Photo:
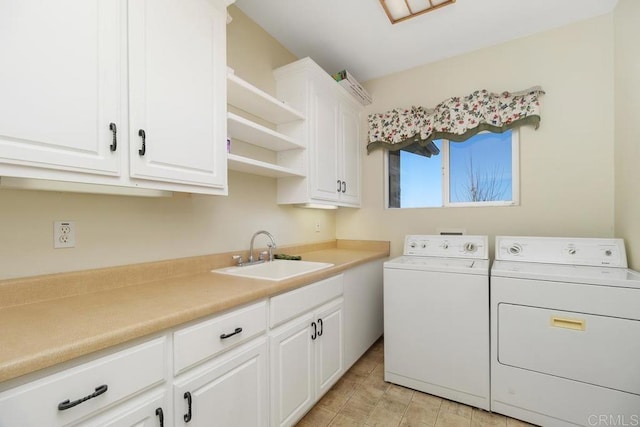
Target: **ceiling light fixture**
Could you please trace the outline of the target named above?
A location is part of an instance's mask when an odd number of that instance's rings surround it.
[[[411,18],[440,8],[447,5],[453,4],[457,0],[380,0],[380,2],[392,24],[395,24]]]

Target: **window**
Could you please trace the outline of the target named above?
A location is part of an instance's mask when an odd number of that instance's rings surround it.
[[[499,133],[482,132],[462,142],[452,142],[445,140],[434,141],[441,154],[428,157],[405,150],[388,152],[387,166],[388,174],[388,208],[399,208],[471,206],[502,206],[519,204],[519,179],[518,161],[519,157],[518,130],[514,129]]]

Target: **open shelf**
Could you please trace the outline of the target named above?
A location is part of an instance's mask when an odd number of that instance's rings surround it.
[[[264,148],[275,151],[281,151],[299,148],[305,148],[288,136],[265,127],[233,113],[228,112],[227,126],[228,134],[232,139],[237,139]]]
[[[303,123],[305,119],[304,115],[298,111],[235,75],[234,71],[229,69],[227,75],[227,104],[275,125],[284,125],[287,129],[292,123],[295,128],[297,123]],[[228,111],[227,116],[227,136],[271,151],[275,153],[287,151],[286,158],[304,155],[305,146],[289,136],[257,123],[249,118]],[[305,175],[276,163],[265,162],[254,158],[229,153],[227,159],[228,168],[235,171],[274,178],[289,177],[304,177]]]
[[[288,105],[259,89],[230,72],[227,75],[227,103],[274,124],[282,124],[305,119],[304,115]]]
[[[288,177],[304,177],[305,175],[291,169],[277,165],[245,157],[232,154],[228,154],[228,169],[245,173],[277,178]]]

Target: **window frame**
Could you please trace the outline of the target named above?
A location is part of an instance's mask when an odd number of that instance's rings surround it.
[[[398,209],[425,209],[481,207],[489,207],[520,206],[520,132],[518,128],[509,129],[512,133],[511,148],[512,200],[508,201],[457,202],[450,202],[450,183],[449,160],[449,144],[460,144],[460,142],[452,142],[443,138],[440,156],[442,156],[442,194],[443,198],[441,206],[409,207],[389,207],[389,200],[390,180],[389,171],[389,153],[385,152],[383,156],[384,162],[384,201],[385,209],[395,210]],[[483,131],[478,134],[492,133],[488,131]]]

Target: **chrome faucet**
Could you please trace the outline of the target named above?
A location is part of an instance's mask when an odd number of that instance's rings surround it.
[[[260,262],[264,261],[261,254],[258,261],[254,261],[253,253],[254,241],[258,235],[263,234],[267,236],[271,241],[267,244],[268,250],[268,260],[273,262],[273,249],[277,247],[273,236],[268,232],[264,230],[260,230],[253,234],[250,244],[249,255],[248,263]]]

